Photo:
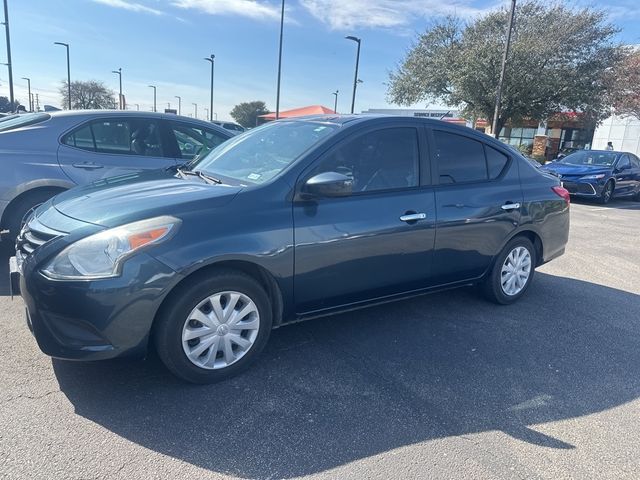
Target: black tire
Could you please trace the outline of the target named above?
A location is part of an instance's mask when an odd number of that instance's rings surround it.
[[[11,242],[15,242],[22,226],[23,220],[28,213],[57,194],[61,192],[61,190],[51,189],[44,189],[25,194],[17,200],[15,204],[10,207],[11,208],[7,222],[6,228],[9,230],[8,239]]]
[[[263,349],[269,338],[273,323],[271,303],[267,294],[258,282],[248,275],[234,270],[221,269],[198,274],[171,294],[167,304],[161,311],[154,327],[153,338],[158,355],[167,368],[178,377],[190,383],[206,384],[218,382],[237,375],[253,363]],[[252,346],[240,359],[226,367],[215,369],[207,369],[196,365],[190,361],[182,347],[182,333],[185,322],[194,308],[207,297],[223,291],[235,291],[248,296],[256,305],[259,316],[259,327],[257,335]]]
[[[611,199],[613,194],[614,188],[614,184],[612,180],[609,180],[605,185],[601,194],[599,198],[599,202],[602,204],[607,204]]]
[[[482,287],[483,292],[486,298],[491,301],[498,304],[505,305],[512,304],[521,298],[526,292],[534,276],[537,259],[536,251],[534,246],[528,238],[519,236],[511,240],[496,257],[491,270],[483,282]],[[502,267],[508,255],[518,247],[523,247],[528,250],[531,260],[531,267],[529,275],[524,286],[519,292],[514,295],[507,295],[502,288]]]

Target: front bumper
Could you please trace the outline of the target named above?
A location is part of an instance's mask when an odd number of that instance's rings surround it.
[[[561,178],[563,187],[572,195],[590,197],[600,197],[606,181],[596,180],[566,179]]]
[[[146,254],[142,253],[129,259],[125,264],[121,277],[89,281],[62,281],[49,279],[40,272],[40,267],[30,255],[24,259],[19,280],[20,293],[26,305],[27,323],[32,331],[40,349],[49,356],[66,359],[81,360],[96,360],[127,356],[144,356],[152,323],[162,302],[170,290],[179,280],[179,275],[165,265]]]

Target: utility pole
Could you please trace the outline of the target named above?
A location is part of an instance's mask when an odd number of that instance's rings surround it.
[[[139,111],[139,104],[137,103],[133,104],[136,106],[136,111]]]
[[[210,112],[209,108],[205,107],[204,109],[206,113],[205,118],[209,119],[210,122],[212,120],[210,116]]]
[[[148,87],[153,89],[153,112],[156,112],[156,86],[154,85],[148,85]]]
[[[28,93],[29,111],[31,112],[33,111],[33,107],[31,99],[31,89],[30,78],[26,77],[20,77],[28,82]]]
[[[210,101],[209,112],[213,112],[213,103],[214,81],[214,67],[215,55],[211,54],[209,58],[205,57],[204,59],[209,62],[211,63],[210,86]],[[213,119],[208,114],[208,118],[210,122]]]
[[[8,12],[8,0],[4,0],[4,21],[3,23],[5,27],[6,38],[7,58],[7,62],[9,82],[10,103],[13,108],[14,104],[14,94],[13,81],[12,64],[11,55],[10,38],[10,34]]]
[[[198,118],[197,113],[197,107],[198,107],[197,103],[192,103],[192,104],[194,107],[194,117],[197,119]]]
[[[35,101],[36,111],[40,111],[39,96],[36,92],[35,97]]]
[[[117,70],[112,71],[112,73],[117,74],[119,77],[119,107],[120,111],[125,109],[122,92],[122,68],[120,68]]]
[[[280,106],[280,97],[281,75],[282,54],[283,38],[283,30],[285,7],[285,0],[282,0],[281,11],[280,33],[279,46],[278,68],[277,79],[277,87],[276,110],[276,120],[280,119],[279,118]]]
[[[180,96],[176,96],[174,97],[178,99],[178,115],[181,115],[181,98]]]
[[[347,36],[346,39],[351,40],[357,43],[357,50],[355,70],[353,89],[352,101],[351,110],[351,114],[355,113],[354,112],[356,93],[358,81],[358,76],[359,62],[361,43],[361,39],[357,37],[353,36]]]
[[[69,48],[69,44],[61,42],[54,42],[55,46],[56,45],[64,46],[66,48],[67,70],[68,97],[68,109],[70,110],[72,109],[71,90],[70,66]]]
[[[339,90],[337,90],[331,94],[335,96],[334,107],[334,113],[338,114],[337,113],[337,105]]]
[[[516,0],[512,0],[511,3],[510,15],[508,25],[507,35],[505,47],[503,55],[501,70],[496,97],[496,102],[492,126],[492,133],[495,138],[499,138],[498,125],[499,112],[500,110],[503,86],[506,68],[510,46],[514,20],[516,5]]]

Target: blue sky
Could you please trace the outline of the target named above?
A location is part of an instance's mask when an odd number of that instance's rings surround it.
[[[193,103],[198,103],[198,117],[204,117],[209,101],[209,64],[202,59],[212,53],[216,55],[214,109],[219,119],[228,119],[231,108],[241,101],[264,100],[270,109],[275,109],[275,96],[280,0],[9,0],[15,96],[26,104],[26,82],[20,77],[31,77],[33,91],[39,94],[41,104],[59,105],[58,85],[66,76],[65,51],[53,41],[70,43],[72,79],[98,79],[117,92],[117,76],[110,72],[121,66],[123,70],[123,89],[130,107],[137,102],[142,110],[151,110],[153,98],[149,83],[157,86],[158,109],[178,105],[174,95],[182,96],[182,114],[194,113]],[[338,111],[347,111],[350,107],[356,44],[344,39],[345,34],[363,38],[359,77],[364,81],[359,88],[355,111],[387,107],[385,82],[389,71],[399,62],[415,37],[433,18],[450,13],[470,17],[501,6],[500,0],[287,0],[283,65],[281,109],[316,104],[333,107],[332,91],[340,90]],[[611,21],[622,29],[619,39],[625,43],[640,44],[640,0],[573,1],[573,5],[591,5],[609,12]],[[6,68],[0,66],[0,95],[8,95]],[[6,62],[3,31],[0,40],[0,62]]]

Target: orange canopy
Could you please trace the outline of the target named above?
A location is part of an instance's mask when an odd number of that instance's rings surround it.
[[[320,105],[313,105],[311,106],[303,107],[295,109],[284,111],[279,112],[279,118],[287,118],[305,116],[309,115],[328,114],[335,114],[334,110],[328,108]],[[261,115],[258,117],[264,120],[275,120],[277,115],[273,111],[272,113]]]

